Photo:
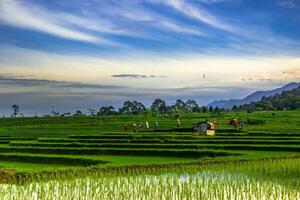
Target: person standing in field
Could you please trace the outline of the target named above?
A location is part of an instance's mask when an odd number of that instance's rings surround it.
[[[159,124],[157,120],[155,123],[155,128],[157,129],[159,126]]]
[[[128,130],[128,126],[126,122],[124,126],[124,131],[127,132]]]
[[[239,125],[239,129],[242,130],[243,130],[244,126],[245,126],[245,122],[244,121],[240,121]]]
[[[177,127],[180,127],[181,123],[180,124],[180,119],[178,118],[177,117],[176,122]]]
[[[235,129],[239,128],[238,127],[239,122],[238,119],[234,118],[232,118],[230,122],[230,126],[231,124],[234,128]]]
[[[145,123],[147,130],[149,128],[149,124],[147,120]]]
[[[137,128],[137,127],[136,123],[133,123],[132,128],[133,128],[133,132],[136,132]]]

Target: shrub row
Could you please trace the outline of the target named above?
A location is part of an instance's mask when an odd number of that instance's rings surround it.
[[[90,159],[65,157],[49,156],[31,155],[27,154],[23,155],[17,154],[0,154],[0,160],[5,161],[22,162],[33,163],[37,163],[56,164],[60,164],[74,166],[89,166],[108,163],[108,161],[94,160]]]

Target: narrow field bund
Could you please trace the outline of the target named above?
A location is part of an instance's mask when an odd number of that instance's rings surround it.
[[[5,147],[0,147],[0,152],[5,153],[19,153],[42,154],[57,154],[62,155],[60,154],[73,155],[123,155],[154,156],[163,156],[186,157],[212,157],[219,156],[240,155],[236,154],[219,151],[206,150],[178,149],[144,149],[122,148],[51,148],[39,147],[41,148],[35,147],[13,147],[9,148]]]
[[[274,147],[284,147],[288,145],[290,147],[297,147],[297,144],[300,144],[300,141],[288,141],[280,142],[276,141],[272,142],[273,141],[268,141],[260,143],[243,141],[231,141],[221,142],[207,141],[203,142],[187,143],[178,141],[176,142],[170,142],[148,143],[143,143],[133,142],[125,143],[127,142],[121,143],[94,143],[72,142],[61,143],[31,142],[11,142],[10,145],[12,147],[80,147],[93,148],[100,147],[125,148],[129,147],[136,148],[147,148],[151,147],[156,148],[171,148],[178,149],[182,148],[184,149],[189,148],[194,149],[198,147],[203,147],[210,146],[208,147],[223,146],[243,146],[247,145],[254,146],[262,146],[263,143],[267,147],[271,145]]]
[[[287,140],[300,139],[300,134],[295,134],[291,135],[287,134],[279,136],[279,135],[262,136],[240,135],[228,135],[206,136],[202,136],[198,134],[193,133],[187,134],[182,133],[170,134],[163,133],[159,134],[158,133],[152,134],[118,134],[114,133],[114,134],[107,135],[109,134],[88,135],[69,135],[68,138],[73,139],[183,139],[181,140],[188,139],[219,139],[217,138],[224,139],[228,139],[228,140],[241,138],[242,139],[252,139],[256,140],[265,139],[284,140]]]
[[[190,153],[194,156],[194,151],[199,150],[245,150],[268,151],[281,151],[300,152],[300,146],[268,145],[237,145],[233,144],[229,145],[177,145],[169,144],[165,145],[157,144],[139,144],[141,145],[133,144],[106,144],[95,146],[90,145],[72,144],[49,144],[49,146],[31,147],[22,146],[18,147],[0,147],[0,152],[13,152],[36,153],[63,154],[69,154],[90,155],[94,154],[103,155],[101,154],[109,155],[109,151],[111,151],[111,155],[125,155],[134,155],[135,152],[137,156],[138,155],[152,155],[158,155],[165,154],[169,156],[191,156]],[[170,154],[174,151],[174,155]],[[55,145],[58,147],[53,147]]]
[[[52,156],[47,156],[28,154],[0,154],[0,160],[3,161],[7,161],[32,163],[36,163],[55,164],[59,164],[69,166],[90,166],[109,163],[107,162],[109,161],[104,161],[91,159],[81,158],[75,158],[60,156],[56,156],[50,155]]]
[[[33,147],[36,144],[51,144],[49,143],[60,144],[60,143],[69,144],[73,143],[80,144],[105,144],[109,143],[111,144],[116,143],[120,144],[124,143],[139,144],[143,143],[146,144],[281,144],[296,145],[300,144],[300,139],[290,140],[262,140],[235,139],[233,140],[215,139],[217,138],[209,139],[180,140],[174,139],[166,139],[162,140],[156,139],[93,139],[54,139],[48,138],[50,139],[39,139],[36,141],[25,142],[21,141],[17,141],[10,142],[10,146],[22,146],[23,143],[25,147],[26,146],[32,144]]]

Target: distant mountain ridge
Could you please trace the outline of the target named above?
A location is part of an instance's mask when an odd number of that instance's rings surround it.
[[[238,99],[220,100],[216,100],[206,106],[210,107],[211,106],[215,108],[215,107],[222,108],[230,108],[230,109],[235,105],[239,106],[240,105],[247,104],[252,102],[256,102],[262,99],[262,97],[266,96],[267,97],[272,96],[278,93],[279,94],[283,92],[284,91],[288,91],[296,88],[300,86],[300,83],[294,82],[292,82],[284,86],[273,90],[265,91],[257,91],[242,99]]]

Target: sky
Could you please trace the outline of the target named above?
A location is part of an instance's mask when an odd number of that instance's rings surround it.
[[[138,100],[149,106],[155,98],[163,98],[169,105],[179,98],[185,100],[193,98],[201,105],[205,105],[215,100],[221,99],[242,98],[255,91],[273,89],[294,81],[300,82],[300,0],[130,0],[50,0],[0,0],[0,115],[9,115],[12,104],[18,104],[25,115],[49,114],[53,108],[59,112],[73,112],[79,109],[85,111],[111,105],[117,108],[126,100]]]

